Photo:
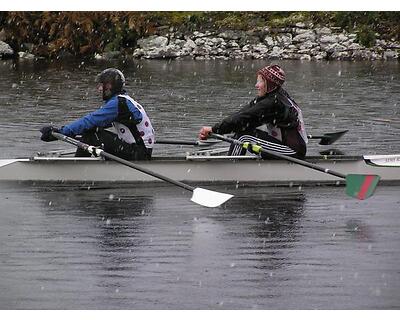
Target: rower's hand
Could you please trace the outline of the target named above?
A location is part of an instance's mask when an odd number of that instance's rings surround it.
[[[59,129],[50,125],[49,125],[41,128],[40,131],[42,133],[41,138],[41,140],[47,142],[56,141],[57,139],[52,134],[52,132],[59,132]]]
[[[203,126],[205,127],[202,127],[199,133],[199,139],[202,140],[207,140],[207,137],[208,139],[210,133],[212,133],[212,128],[207,126]]]

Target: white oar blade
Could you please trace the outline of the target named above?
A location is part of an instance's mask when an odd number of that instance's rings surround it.
[[[4,159],[0,160],[0,167],[2,167],[16,162],[25,161],[29,161],[29,159]]]
[[[208,207],[217,207],[221,205],[234,196],[232,195],[213,191],[201,188],[196,188],[193,190],[193,194],[191,200],[192,201],[200,205]]]

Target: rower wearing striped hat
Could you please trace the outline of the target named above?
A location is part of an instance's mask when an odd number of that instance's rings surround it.
[[[212,126],[204,126],[200,131],[199,138],[203,140],[207,139],[210,133],[224,134],[235,133],[234,138],[242,142],[259,145],[264,149],[299,158],[304,158],[306,154],[306,145],[308,141],[301,110],[297,104],[282,87],[285,81],[285,74],[282,68],[277,65],[269,65],[257,71],[257,80],[255,86],[258,96],[243,108]],[[244,149],[239,145],[231,145],[228,155],[243,155],[252,148]],[[269,158],[272,157],[265,153],[261,153],[262,158]]]

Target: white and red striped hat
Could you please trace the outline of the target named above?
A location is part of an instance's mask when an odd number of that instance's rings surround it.
[[[261,75],[262,78],[267,82],[268,92],[269,92],[278,87],[282,86],[285,81],[285,73],[281,67],[277,65],[269,65],[257,71],[257,75]]]

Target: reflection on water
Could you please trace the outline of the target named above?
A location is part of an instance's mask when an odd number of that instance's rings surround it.
[[[398,204],[396,187],[386,187],[374,197],[363,202],[343,198],[343,188],[328,187],[319,189],[260,188],[226,189],[236,196],[222,208],[204,208],[190,202],[188,192],[168,187],[115,188],[109,187],[77,190],[54,186],[2,185],[0,189],[1,208],[0,239],[2,243],[0,273],[2,275],[0,301],[1,308],[68,309],[72,308],[173,309],[317,309],[397,308],[400,286],[399,261]]]

